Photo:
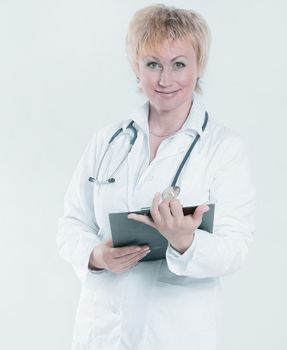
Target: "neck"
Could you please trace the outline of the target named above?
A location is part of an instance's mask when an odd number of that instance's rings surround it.
[[[150,104],[149,119],[149,127],[151,131],[157,134],[162,135],[168,134],[176,131],[180,129],[184,123],[188,116],[193,102],[192,98],[178,108],[170,111],[165,111],[159,110]]]

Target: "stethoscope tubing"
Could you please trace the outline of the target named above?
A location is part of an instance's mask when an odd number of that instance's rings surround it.
[[[177,171],[171,184],[171,187],[175,187],[178,179],[186,162],[190,155],[196,144],[200,138],[200,136],[198,133],[195,138],[191,144],[184,157]],[[202,131],[204,132],[205,129],[207,124],[208,120],[209,117],[207,112],[205,112],[205,118],[204,122],[202,126]]]
[[[89,176],[89,181],[96,183],[100,185],[103,184],[107,184],[115,182],[115,178],[113,176],[116,174],[127,158],[137,138],[137,130],[133,125],[134,121],[131,121],[126,128],[131,130],[133,134],[130,140],[130,146],[128,151],[126,155],[110,176],[107,180],[99,180],[98,177],[103,161],[108,151],[110,146],[121,132],[123,132],[123,128],[118,129],[112,136],[109,141],[106,149],[100,161],[95,178]],[[198,133],[192,142],[178,168],[171,184],[171,187],[175,187],[179,177],[185,164],[189,157],[196,144],[200,138],[200,136]],[[205,117],[204,122],[202,126],[203,133],[206,128],[208,122],[209,116],[206,110],[205,112]]]
[[[135,127],[133,125],[134,121],[131,121],[126,128],[131,130],[133,134],[133,135],[130,139],[130,144],[129,149],[126,155],[115,169],[107,180],[99,180],[98,177],[103,161],[108,151],[110,146],[121,132],[123,132],[123,128],[118,129],[112,136],[109,141],[106,149],[100,161],[95,178],[91,177],[89,179],[90,182],[94,182],[99,185],[107,184],[115,182],[114,175],[116,174],[127,158],[137,138],[137,131]]]

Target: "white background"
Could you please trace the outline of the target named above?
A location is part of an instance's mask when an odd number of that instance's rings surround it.
[[[135,78],[129,66],[125,51],[124,40],[129,20],[136,10],[153,2],[149,1],[115,0],[98,1],[92,0],[0,0],[0,202],[0,282],[0,349],[69,350],[80,285],[70,266],[58,257],[56,246],[57,219],[62,215],[63,196],[78,160],[94,132],[109,122],[123,119],[144,99],[136,91]],[[240,133],[249,147],[253,173],[258,193],[258,207],[256,239],[247,262],[239,272],[222,279],[225,297],[224,336],[222,350],[286,349],[287,242],[284,212],[286,208],[286,137],[286,73],[287,52],[285,47],[287,28],[285,1],[243,0],[177,1],[164,3],[197,10],[205,17],[211,28],[213,40],[208,70],[204,80],[204,98],[210,114],[216,119]]]

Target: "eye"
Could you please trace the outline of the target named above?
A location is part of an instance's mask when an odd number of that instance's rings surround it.
[[[148,67],[152,69],[156,69],[160,68],[160,66],[157,62],[153,61],[152,62],[148,62],[147,65]]]
[[[184,63],[180,62],[175,62],[174,64],[174,68],[177,69],[181,69],[185,67],[186,65]]]

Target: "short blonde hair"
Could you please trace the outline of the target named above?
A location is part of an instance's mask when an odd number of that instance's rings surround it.
[[[162,4],[155,4],[141,9],[135,13],[130,23],[126,39],[126,45],[128,56],[134,71],[136,71],[139,59],[143,55],[149,50],[155,50],[166,40],[190,40],[193,47],[196,53],[198,66],[202,75],[207,64],[211,38],[209,27],[203,17],[194,11],[166,6]],[[201,90],[197,82],[195,90]]]

